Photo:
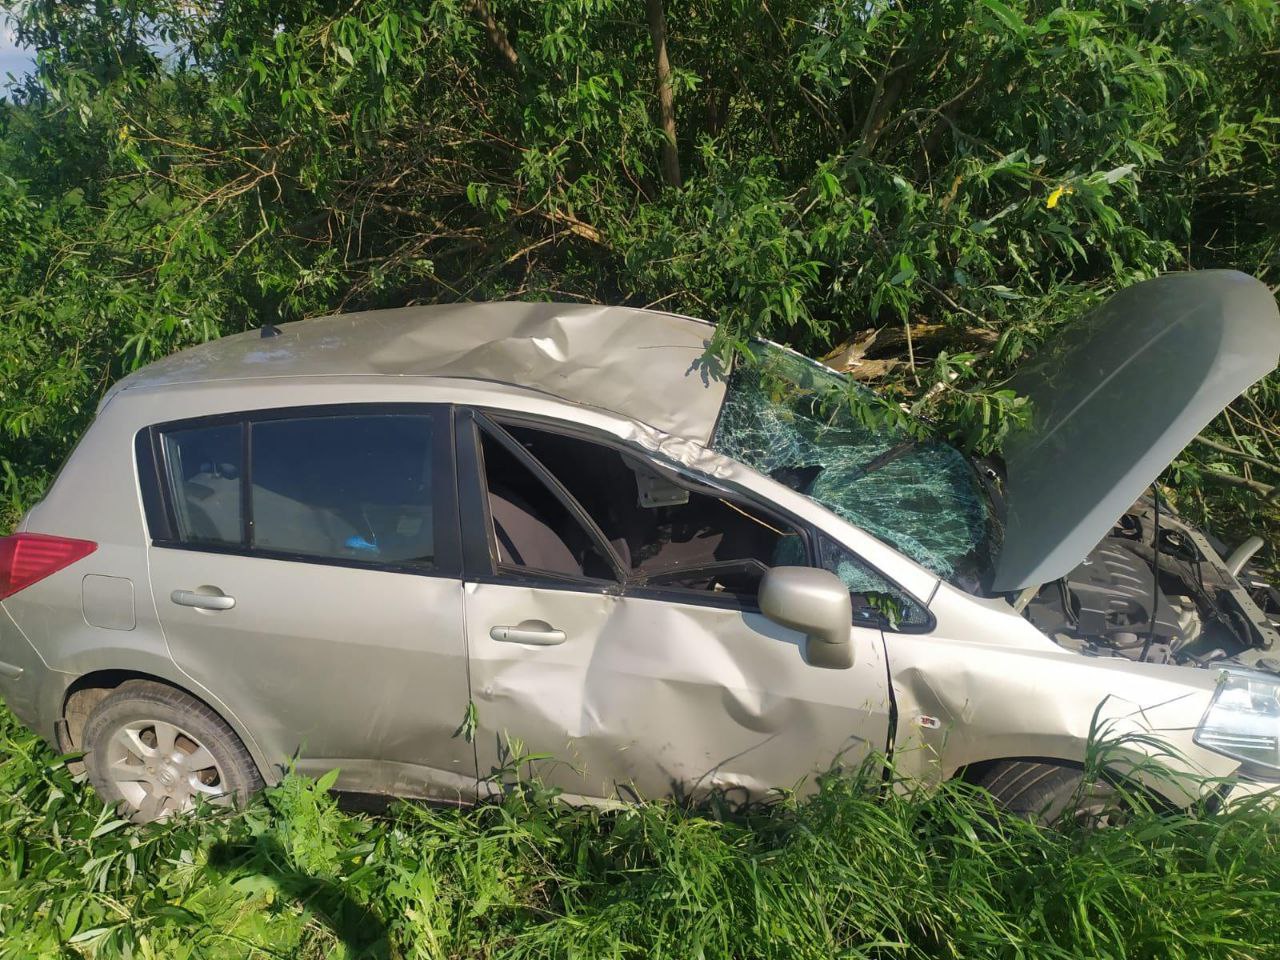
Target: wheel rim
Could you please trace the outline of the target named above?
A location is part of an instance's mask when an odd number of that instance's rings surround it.
[[[143,820],[158,820],[193,809],[199,796],[222,806],[230,801],[223,769],[211,752],[193,735],[177,725],[157,720],[143,720],[124,724],[113,733],[107,745],[107,773],[133,813]]]

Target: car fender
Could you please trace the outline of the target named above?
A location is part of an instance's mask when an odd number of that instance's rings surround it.
[[[1134,779],[1176,806],[1185,806],[1205,791],[1205,781],[1230,777],[1239,763],[1195,745],[1192,736],[1209,703],[1217,681],[1217,672],[1184,667],[1133,662],[1116,658],[1090,658],[1055,647],[1046,637],[1041,648],[901,634],[888,639],[890,670],[897,711],[893,761],[898,772],[912,779],[935,784],[976,763],[1002,759],[1052,759],[1075,765],[1096,761],[1114,773]]]

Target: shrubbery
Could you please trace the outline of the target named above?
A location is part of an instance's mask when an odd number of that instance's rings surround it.
[[[812,2],[808,0],[634,0],[361,0],[81,3],[30,0],[12,7],[21,38],[40,49],[39,74],[20,83],[0,109],[0,469],[8,522],[38,495],[113,378],[176,348],[260,323],[414,302],[513,297],[650,304],[719,321],[717,350],[732,353],[748,334],[768,334],[815,354],[849,341],[870,360],[855,369],[970,448],[994,447],[1020,409],[1000,378],[1043,338],[1109,290],[1162,270],[1227,265],[1280,284],[1280,64],[1280,13],[1274,0]],[[1210,431],[1220,447],[1193,446],[1172,472],[1187,512],[1206,512],[1235,539],[1257,526],[1276,538],[1280,388],[1274,379],[1240,402]],[[676,141],[664,167],[655,45],[646,12],[664,12]]]

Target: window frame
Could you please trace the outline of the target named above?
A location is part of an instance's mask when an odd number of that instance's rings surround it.
[[[818,569],[817,542],[823,536],[847,550],[888,585],[925,611],[926,623],[890,628],[886,620],[874,625],[853,619],[851,625],[901,634],[927,634],[936,629],[937,621],[929,606],[839,538],[810,521],[728,481],[701,481],[695,472],[678,464],[669,464],[611,434],[574,423],[520,411],[458,405],[455,415],[457,460],[459,468],[459,512],[463,540],[464,578],[479,583],[517,583],[543,588],[577,590],[760,613],[759,605],[734,595],[716,594],[687,588],[629,583],[625,576],[603,589],[598,581],[572,580],[556,575],[522,575],[522,571],[500,572],[494,554],[483,469],[475,423],[479,418],[501,429],[504,423],[557,434],[600,445],[647,462],[663,472],[673,474],[696,490],[723,497],[795,529],[803,540],[807,564]],[[585,516],[620,571],[623,563],[593,520],[554,475],[507,433],[519,451],[520,459],[572,504],[571,512]],[[474,518],[478,513],[484,517],[479,525]],[[830,512],[815,502],[814,507]]]
[[[614,580],[608,580],[586,576],[576,577],[525,565],[503,564],[497,550],[496,539],[487,535],[495,529],[488,496],[481,498],[491,566],[493,573],[519,577],[547,578],[568,583],[583,583],[601,586],[624,585],[626,578],[620,559],[595,521],[557,477],[526,449],[499,424],[483,414],[475,414],[472,419],[475,431],[476,453],[482,485],[487,495],[488,488],[485,470],[482,435],[487,436],[516,458],[556,499],[587,534],[593,545],[613,570]]]
[[[150,546],[167,549],[238,556],[444,578],[459,579],[462,569],[451,405],[440,403],[380,403],[376,402],[275,407],[197,416],[150,424],[135,434],[135,457],[146,530]],[[381,561],[374,559],[333,557],[252,546],[252,435],[254,423],[290,420],[388,416],[425,416],[431,424],[431,444],[434,556],[431,561]],[[179,540],[162,436],[168,432],[217,427],[235,424],[241,427],[241,471],[240,484],[241,536],[239,544],[190,543]]]

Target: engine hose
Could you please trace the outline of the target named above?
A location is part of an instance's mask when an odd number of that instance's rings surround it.
[[[1160,593],[1159,581],[1161,552],[1160,547],[1160,500],[1157,480],[1152,486],[1154,520],[1153,521],[1153,583],[1152,606],[1147,633],[1138,661],[1146,661],[1153,643],[1158,613],[1158,608]]]

